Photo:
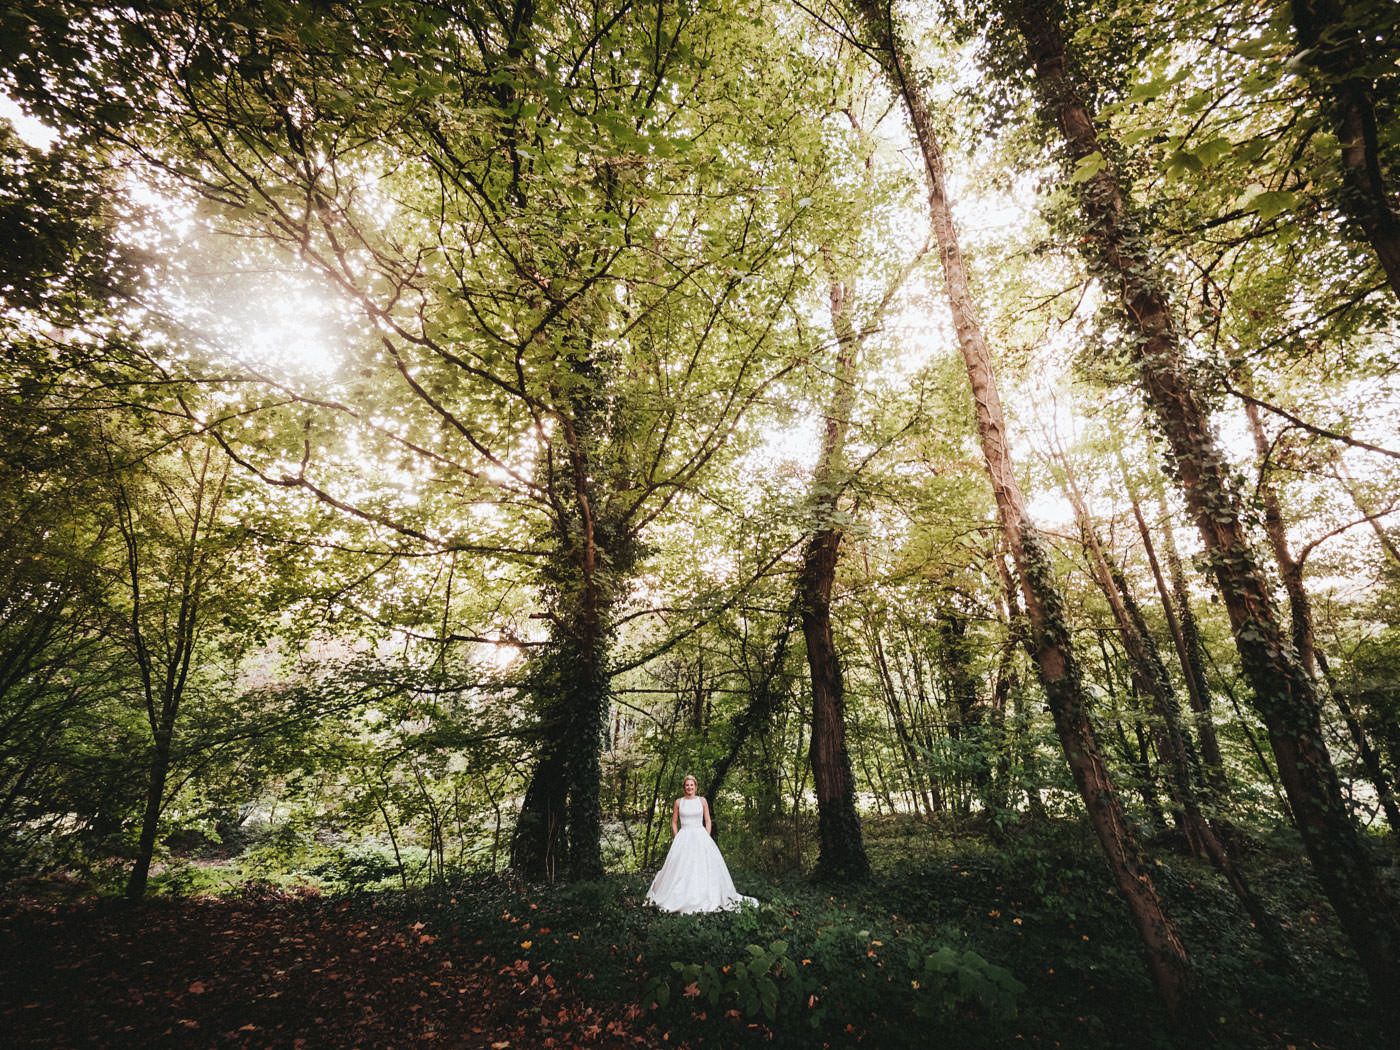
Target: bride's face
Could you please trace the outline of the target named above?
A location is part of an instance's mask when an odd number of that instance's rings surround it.
[[[687,776],[683,783],[683,790],[686,797],[691,797],[695,796],[697,789],[697,783],[695,778]]]

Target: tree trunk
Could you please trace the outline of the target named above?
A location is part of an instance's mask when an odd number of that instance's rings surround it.
[[[1096,173],[1077,187],[1089,234],[1086,247],[1092,264],[1120,294],[1134,335],[1129,341],[1147,399],[1164,434],[1183,493],[1200,531],[1229,615],[1243,669],[1269,733],[1283,783],[1312,863],[1371,982],[1376,1003],[1389,1012],[1386,1023],[1400,1029],[1400,1014],[1392,1003],[1394,987],[1400,986],[1400,918],[1353,823],[1323,737],[1317,691],[1280,626],[1263,573],[1252,551],[1229,468],[1215,441],[1204,408],[1191,383],[1158,264],[1138,234],[1128,197],[1112,162],[1106,159]],[[1074,161],[1104,156],[1088,106],[1069,77],[1062,32],[1048,6],[1017,1],[1010,6],[1027,43],[1043,111],[1061,127]]]
[[[931,822],[935,815],[935,806],[924,777],[919,772],[922,762],[915,749],[913,738],[905,720],[904,711],[888,663],[878,624],[870,623],[868,627],[871,649],[881,693],[884,698],[891,725],[905,761],[906,771],[905,780],[912,800],[922,805],[924,816]]]
[[[985,339],[974,309],[968,279],[945,187],[943,158],[927,100],[911,66],[907,49],[896,32],[888,8],[873,0],[856,0],[855,6],[874,39],[873,54],[885,69],[894,92],[905,102],[924,161],[934,237],[938,244],[947,296],[972,391],[979,437],[993,489],[1001,528],[1019,575],[1039,675],[1071,770],[1118,887],[1124,897],[1144,945],[1150,973],[1170,1017],[1178,1023],[1194,1012],[1191,969],[1187,953],[1175,926],[1162,907],[1148,865],[1126,816],[1090,722],[1060,596],[1047,550],[1027,515],[1014,473],[1002,410]]]
[[[1031,717],[1025,691],[1019,687],[1012,690],[1018,751],[1027,800],[1027,811],[1031,818],[1042,823],[1048,820],[1038,781],[1039,777],[1035,742],[1031,732]],[[1025,620],[1020,610],[1016,586],[1001,550],[997,549],[992,554],[1004,601],[1008,638],[1008,652],[1015,646],[1021,646],[1034,661],[1035,655]]]
[[[1400,808],[1390,779],[1386,774],[1380,758],[1355,712],[1343,691],[1334,687],[1331,691],[1368,778],[1375,790],[1388,825],[1393,833],[1400,834]]]
[[[1176,543],[1174,530],[1164,492],[1159,487],[1158,496],[1159,511],[1162,517],[1162,531],[1172,592],[1186,650],[1182,673],[1196,684],[1191,695],[1201,697],[1201,706],[1195,709],[1203,758],[1224,784],[1223,758],[1214,725],[1211,703],[1212,693],[1206,669],[1206,654],[1198,623],[1191,604],[1190,590]]]
[[[987,706],[979,700],[977,679],[972,670],[966,641],[967,619],[955,610],[947,608],[938,618],[939,657],[948,692],[956,710],[955,732],[949,734],[960,744],[959,768],[971,767],[971,787],[986,811],[992,809],[989,794],[991,769],[987,745],[986,720]],[[965,817],[968,809],[966,798],[962,796],[959,804]]]
[[[1106,599],[1118,630],[1135,691],[1149,706],[1153,715],[1151,726],[1160,759],[1167,766],[1167,788],[1173,803],[1173,817],[1193,855],[1205,859],[1209,855],[1205,842],[1209,832],[1195,802],[1190,753],[1180,722],[1179,707],[1164,667],[1124,579],[1099,540],[1085,500],[1066,457],[1057,455],[1065,483],[1064,489],[1074,511],[1093,576]]]
[[[537,659],[531,687],[544,714],[541,724],[543,742],[512,840],[512,866],[531,879],[585,880],[602,876],[601,756],[612,698],[608,662],[612,638],[611,612],[636,560],[636,543],[623,514],[609,503],[609,485],[620,479],[599,470],[618,422],[604,395],[606,365],[595,353],[591,330],[583,326],[568,331],[565,359],[572,383],[550,390],[556,402],[568,408],[554,416],[559,429],[547,456],[542,457],[543,488],[552,494],[554,554],[544,565],[544,590],[550,597],[551,638]]]
[[[986,797],[987,814],[993,835],[1001,834],[1009,801],[1012,749],[1007,714],[1013,692],[1019,688],[1014,663],[1014,647],[1007,643],[999,654],[989,714],[990,734],[993,754],[988,770],[988,785]]]
[[[534,881],[554,881],[565,873],[567,854],[567,796],[566,759],[558,739],[563,734],[552,728],[552,723],[562,719],[562,711],[543,722],[542,732],[545,742],[529,781],[511,840],[510,865],[525,878]]]
[[[809,742],[811,765],[818,806],[819,852],[815,875],[820,878],[867,878],[870,871],[855,805],[854,779],[845,740],[844,692],[841,663],[833,639],[830,615],[830,594],[835,575],[840,539],[840,530],[821,529],[808,544],[800,573],[801,618],[812,688],[812,729]]]
[[[1199,747],[1205,766],[1205,777],[1210,794],[1217,800],[1224,797],[1226,789],[1222,760],[1210,711],[1210,696],[1200,656],[1192,654],[1183,622],[1184,618],[1173,604],[1173,597],[1163,573],[1152,536],[1125,464],[1120,455],[1118,464],[1144,550],[1187,688],[1189,702],[1195,717]],[[1181,572],[1173,540],[1169,538],[1168,547],[1177,575]],[[1186,596],[1184,578],[1177,593],[1178,600]],[[1184,612],[1190,615],[1189,605]],[[1196,629],[1192,619],[1192,633]]]
[[[586,589],[579,599],[572,618],[559,618],[549,650],[540,659],[531,688],[543,698],[546,714],[541,723],[541,749],[524,798],[511,843],[511,865],[527,879],[539,881],[594,879],[603,873],[601,852],[600,755],[609,703],[609,683],[605,668],[606,632],[598,594]]]
[[[171,726],[165,725],[156,735],[153,745],[150,772],[137,851],[124,894],[129,901],[140,901],[145,895],[156,844],[160,819],[164,804],[164,794],[169,771],[171,752]]]
[[[1331,119],[1339,143],[1343,185],[1340,197],[1342,208],[1358,227],[1375,252],[1394,295],[1400,298],[1400,219],[1393,206],[1394,195],[1387,186],[1381,164],[1374,82],[1358,70],[1369,60],[1360,20],[1348,17],[1346,0],[1292,0],[1291,6],[1300,55],[1312,70],[1311,86]]]
[[[863,879],[870,873],[855,802],[855,783],[846,742],[843,674],[831,624],[831,596],[839,560],[842,530],[831,521],[846,483],[845,444],[854,405],[856,359],[861,344],[850,314],[851,286],[829,274],[830,315],[837,340],[836,367],[821,449],[814,472],[812,506],[816,528],[804,551],[797,586],[812,692],[810,756],[819,817],[819,851],[815,875],[820,878]]]

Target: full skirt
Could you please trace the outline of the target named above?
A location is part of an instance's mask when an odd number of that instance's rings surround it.
[[[646,900],[664,911],[691,913],[734,909],[743,904],[757,904],[756,899],[738,893],[720,851],[709,833],[702,827],[683,827],[675,836],[663,865],[656,875],[647,894]]]

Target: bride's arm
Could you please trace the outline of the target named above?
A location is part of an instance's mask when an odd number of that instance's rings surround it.
[[[673,838],[678,832],[679,810],[679,798],[673,803],[672,826]]]
[[[704,826],[707,834],[712,833],[712,824],[710,810],[707,799],[702,797]]]

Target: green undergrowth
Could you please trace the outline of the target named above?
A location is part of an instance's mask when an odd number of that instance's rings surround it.
[[[1098,1048],[1170,1046],[1126,913],[1084,828],[1069,825],[1012,835],[1001,845],[898,828],[869,829],[877,876],[865,886],[826,886],[732,868],[739,890],[760,899],[758,907],[704,916],[667,915],[644,905],[647,875],[619,875],[568,886],[525,885],[505,875],[463,877],[433,888],[346,895],[349,906],[418,921],[458,941],[464,956],[488,955],[503,965],[526,965],[572,983],[585,995],[638,1005],[680,1039],[777,1046],[982,1047],[1020,1045]],[[1247,863],[1257,885],[1286,924],[1295,949],[1291,967],[1270,958],[1228,892],[1210,870],[1176,855],[1158,867],[1157,881],[1196,961],[1216,1045],[1234,1047],[1370,1047],[1380,1045],[1366,1020],[1364,981],[1343,946],[1295,843],[1251,843]]]

